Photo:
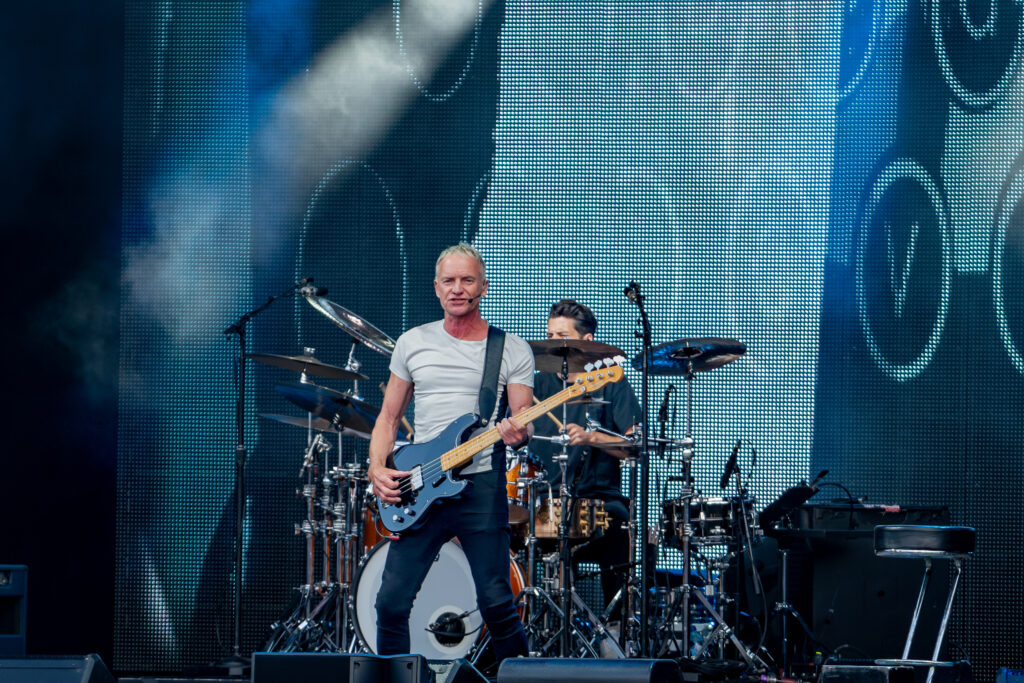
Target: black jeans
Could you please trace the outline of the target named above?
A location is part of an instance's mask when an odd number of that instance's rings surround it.
[[[409,618],[413,602],[437,553],[445,542],[456,536],[467,557],[476,590],[478,606],[491,636],[496,660],[527,654],[527,638],[515,607],[509,579],[510,537],[504,472],[487,472],[466,477],[470,484],[461,497],[435,504],[423,526],[393,542],[388,554],[376,603],[378,652],[383,655],[408,653],[410,648]]]

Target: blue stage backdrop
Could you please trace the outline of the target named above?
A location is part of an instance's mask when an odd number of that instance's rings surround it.
[[[431,285],[437,252],[460,239],[474,242],[488,260],[491,290],[482,305],[487,319],[529,339],[542,338],[549,303],[568,295],[591,305],[600,320],[598,339],[636,354],[635,311],[621,291],[633,279],[646,295],[656,344],[684,337],[730,337],[748,344],[744,358],[694,379],[692,404],[697,486],[711,496],[734,442],[743,440],[739,462],[761,506],[818,469],[870,502],[949,506],[953,521],[978,527],[979,545],[950,637],[969,652],[983,679],[1000,666],[1024,665],[1021,584],[1021,441],[1024,380],[1024,88],[1019,77],[1024,10],[1016,0],[848,0],[844,2],[409,0],[207,2],[150,0],[128,7],[116,633],[116,667],[156,672],[213,661],[230,651],[235,442],[235,342],[222,333],[231,321],[304,276],[329,289],[328,297],[392,335],[440,316]],[[287,371],[248,362],[242,650],[257,649],[303,574],[298,471],[306,445],[305,430],[257,418],[259,412],[300,414],[274,388],[298,378]],[[254,352],[296,354],[309,347],[323,362],[345,365],[351,338],[299,299],[276,302],[249,324],[248,347]],[[677,459],[652,462],[649,508],[654,519],[682,465]],[[360,346],[363,398],[378,403],[388,359]],[[672,379],[682,396],[681,378],[660,378],[650,386],[655,406]],[[679,400],[670,432],[682,436],[684,405]],[[345,438],[344,448],[362,456],[366,444]]]

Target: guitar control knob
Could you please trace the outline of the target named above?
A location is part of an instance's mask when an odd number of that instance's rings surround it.
[[[411,517],[415,515],[415,512],[411,507],[407,507],[403,509],[405,514],[410,516]]]
[[[405,520],[399,515],[396,514],[392,516],[392,521],[399,523],[401,523]]]

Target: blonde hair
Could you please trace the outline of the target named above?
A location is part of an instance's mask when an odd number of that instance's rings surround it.
[[[479,251],[470,244],[465,242],[462,242],[448,247],[440,253],[435,264],[435,279],[438,273],[441,262],[448,256],[457,254],[470,257],[474,259],[480,264],[482,277],[486,282],[486,265]]]

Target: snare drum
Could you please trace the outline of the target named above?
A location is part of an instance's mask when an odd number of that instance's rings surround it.
[[[444,544],[435,558],[414,601],[409,621],[411,653],[420,654],[429,659],[454,659],[466,657],[482,637],[483,620],[478,610],[475,588],[465,553],[456,540]],[[356,632],[360,641],[371,653],[377,654],[377,619],[375,603],[391,541],[385,540],[374,547],[364,560],[357,573],[354,590]],[[510,558],[510,579],[513,595],[517,597],[526,585],[523,569],[514,558]],[[443,619],[451,619],[447,633],[435,633],[427,630],[431,624]],[[520,608],[520,619],[524,611]]]
[[[745,505],[741,506],[739,498],[705,497],[698,497],[689,500],[690,524],[692,530],[691,541],[698,545],[713,545],[729,543],[735,540],[740,530],[741,516],[743,507],[747,510],[748,524],[752,524],[754,501],[748,498]],[[663,515],[662,520],[665,539],[670,545],[681,545],[685,532],[682,527],[684,519],[683,507],[687,502],[683,499],[673,499],[662,502]]]
[[[529,509],[528,504],[529,494],[528,487],[531,482],[538,480],[543,476],[543,467],[541,462],[533,456],[527,455],[515,455],[506,472],[506,491],[510,524],[521,524],[527,522],[529,518]]]
[[[596,499],[572,499],[571,506],[573,512],[570,516],[568,526],[568,538],[573,539],[588,539],[601,533],[609,527],[610,518],[604,507],[604,501]],[[558,498],[547,498],[538,505],[535,532],[536,538],[557,538],[559,525],[562,519],[562,501]]]

